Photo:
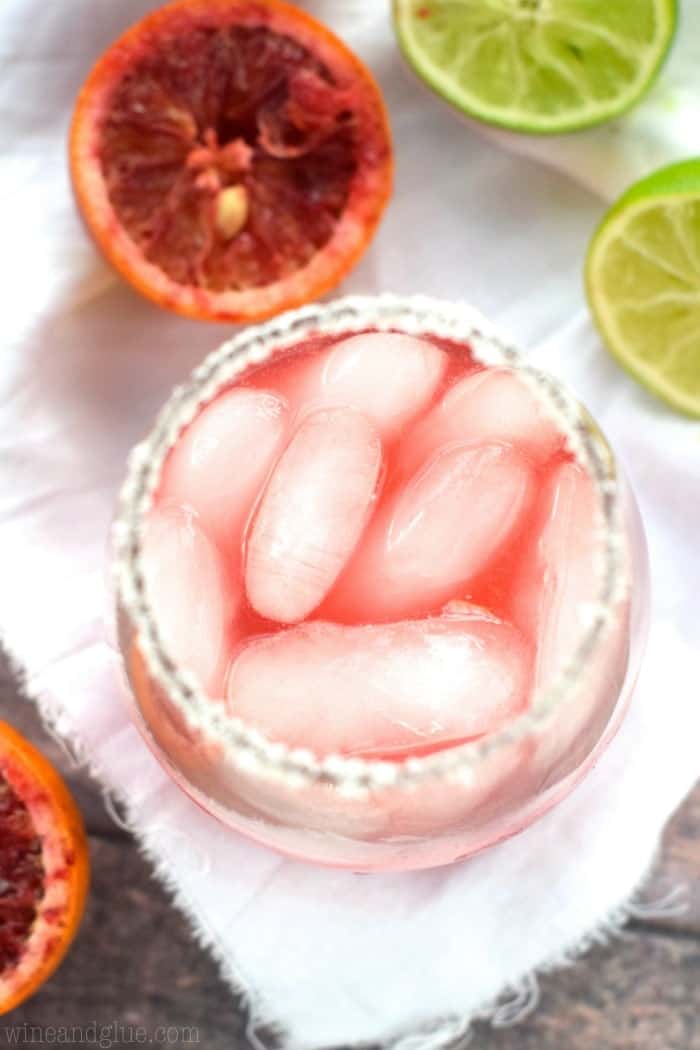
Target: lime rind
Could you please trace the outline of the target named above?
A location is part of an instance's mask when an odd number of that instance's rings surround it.
[[[673,164],[654,173],[632,186],[607,213],[591,240],[585,267],[586,292],[592,313],[606,346],[619,363],[651,392],[682,414],[700,419],[700,158]]]
[[[393,0],[394,23],[400,48],[415,72],[437,93],[467,115],[485,123],[524,133],[559,134],[591,127],[626,112],[644,95],[657,75],[669,51],[677,24],[677,0],[638,0],[625,6],[608,0]]]

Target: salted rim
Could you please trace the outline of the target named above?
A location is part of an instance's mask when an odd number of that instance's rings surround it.
[[[591,654],[615,622],[615,608],[628,591],[629,577],[618,479],[613,454],[589,413],[557,380],[527,364],[519,352],[505,342],[489,322],[470,306],[421,296],[406,297],[388,294],[374,297],[353,296],[303,307],[256,326],[247,327],[205,358],[186,383],[175,388],[146,439],[131,451],[112,536],[113,570],[117,600],[133,624],[148,671],[180,711],[189,729],[221,743],[225,756],[239,767],[298,788],[315,783],[331,784],[347,795],[361,795],[381,787],[414,785],[426,779],[444,777],[468,783],[477,765],[495,751],[522,738],[544,723],[560,702],[564,702],[584,676]],[[184,429],[207,403],[251,365],[259,365],[276,352],[316,335],[349,335],[369,328],[399,331],[418,336],[433,336],[468,344],[479,362],[515,368],[565,435],[569,448],[593,479],[599,496],[597,529],[601,539],[596,568],[600,587],[596,601],[590,604],[590,620],[571,660],[552,685],[535,693],[529,710],[495,734],[421,758],[411,757],[394,762],[345,757],[337,754],[320,755],[273,740],[239,718],[226,714],[223,705],[213,704],[190,673],[178,668],[165,649],[146,598],[141,549],[145,518],[152,505],[164,460]]]

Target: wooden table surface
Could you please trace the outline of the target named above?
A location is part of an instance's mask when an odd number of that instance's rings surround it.
[[[76,942],[57,974],[30,1001],[0,1021],[0,1045],[40,1045],[24,1024],[40,1027],[48,1036],[40,1044],[49,1045],[48,1026],[122,1025],[112,1046],[127,1046],[137,1025],[142,1027],[149,1041],[184,1046],[200,1045],[210,1050],[244,1050],[247,1046],[245,1005],[234,1003],[211,958],[195,944],[183,919],[169,903],[166,891],[156,882],[131,837],[116,826],[104,808],[98,787],[84,774],[71,771],[62,750],[43,729],[33,706],[22,699],[16,684],[0,660],[0,713],[39,745],[64,772],[85,817],[92,847],[93,881],[86,916]],[[515,1028],[497,1029],[479,1023],[469,1046],[483,1050],[700,1050],[700,786],[668,827],[657,872],[647,896],[661,898],[674,885],[686,886],[687,906],[682,915],[632,921],[619,939],[593,949],[574,967],[542,978],[540,1006]],[[13,1043],[7,1028],[11,1023],[20,1033]]]

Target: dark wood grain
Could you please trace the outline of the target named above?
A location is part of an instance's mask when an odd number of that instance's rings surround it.
[[[603,948],[596,948],[581,962],[571,969],[552,975],[541,982],[542,994],[540,1006],[530,1018],[513,1028],[496,1031],[479,1024],[473,1044],[481,1050],[700,1050],[700,1026],[697,1021],[700,1002],[700,943],[696,938],[672,937],[638,931]]]
[[[129,835],[111,821],[98,789],[83,772],[71,768],[63,747],[45,732],[33,705],[21,699],[16,683],[0,659],[0,713],[38,743],[65,774],[85,816],[92,850],[93,884],[86,916],[74,947],[55,977],[28,1003],[0,1022],[0,1046],[38,1045],[21,1039],[21,1026],[104,1025],[140,1026],[154,1041],[162,1025],[182,1030],[177,1046],[205,1046],[210,1050],[242,1050],[249,1045],[246,1034],[248,1020],[243,1002],[236,1004],[209,956],[196,945],[187,926],[151,873]],[[514,1028],[498,1029],[479,1023],[469,1045],[482,1050],[700,1050],[700,787],[673,820],[667,832],[659,867],[646,893],[650,900],[664,898],[672,886],[685,886],[686,908],[684,914],[635,920],[620,939],[590,952],[574,967],[542,978],[540,1008]],[[20,1038],[11,1045],[3,1021],[20,1029]]]
[[[650,900],[661,899],[676,887],[679,891],[679,909],[677,914],[657,918],[649,917],[645,920],[645,926],[664,931],[675,931],[692,935],[700,939],[700,784],[671,821],[664,837],[664,846],[662,862],[648,888],[647,894]]]

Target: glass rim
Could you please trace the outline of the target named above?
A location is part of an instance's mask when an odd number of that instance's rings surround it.
[[[595,652],[615,622],[615,609],[628,593],[629,575],[621,506],[620,479],[612,451],[589,412],[559,380],[532,366],[480,313],[468,305],[422,296],[404,296],[387,293],[376,296],[350,296],[298,309],[241,330],[205,358],[185,383],[175,388],[159,414],[151,432],[131,451],[112,532],[113,572],[117,601],[132,623],[149,674],[176,707],[190,730],[223,746],[225,757],[249,772],[299,787],[325,782],[351,797],[393,786],[410,786],[427,779],[447,777],[465,783],[483,760],[537,729],[576,691]],[[565,435],[570,450],[592,477],[597,493],[601,542],[597,566],[598,592],[571,658],[553,682],[534,692],[528,709],[494,733],[447,747],[431,755],[388,761],[314,752],[273,740],[208,697],[193,676],[176,665],[162,641],[147,598],[141,558],[144,523],[158,485],[166,457],[184,429],[204,407],[249,367],[260,365],[276,352],[318,335],[348,335],[369,329],[403,332],[414,336],[433,336],[468,345],[480,364],[513,368],[531,388]]]

